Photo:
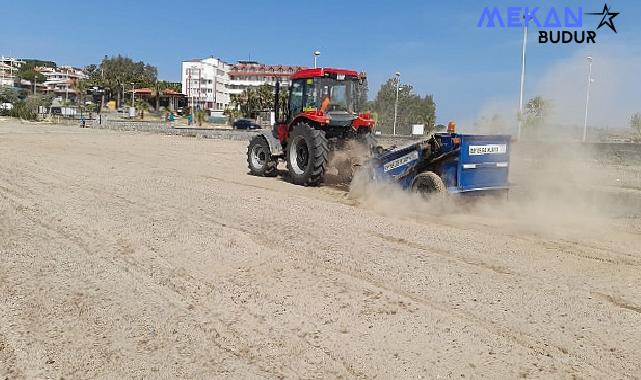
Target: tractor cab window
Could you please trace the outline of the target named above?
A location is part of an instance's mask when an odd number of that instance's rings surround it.
[[[303,96],[304,80],[300,79],[301,80],[293,80],[290,90],[290,94],[289,109],[291,115],[293,116],[301,112],[303,108]]]
[[[343,112],[354,113],[354,108],[353,102],[354,100],[353,87],[354,87],[351,80],[338,80],[330,78],[323,78],[322,83],[320,88],[321,108],[324,112]]]
[[[312,111],[316,111],[318,106],[317,95],[316,83],[317,79],[311,78],[307,78],[309,79],[305,79],[305,84],[303,106],[303,111],[305,112]]]

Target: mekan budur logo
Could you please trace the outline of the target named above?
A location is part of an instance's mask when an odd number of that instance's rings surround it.
[[[596,43],[597,31],[606,25],[613,33],[618,33],[613,19],[621,13],[610,10],[606,2],[601,12],[583,12],[583,7],[552,7],[545,9],[538,7],[506,7],[504,14],[499,7],[484,7],[476,27],[494,28],[498,27],[502,28],[523,27],[525,21],[530,25],[535,25],[539,28],[538,43],[566,44],[571,43]],[[584,15],[593,16],[600,16],[600,21],[594,30],[584,28]]]

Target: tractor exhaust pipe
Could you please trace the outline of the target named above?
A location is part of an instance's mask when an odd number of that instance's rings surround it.
[[[279,120],[279,114],[280,106],[279,102],[280,86],[280,80],[277,76],[275,87],[274,111],[274,119],[276,124],[278,124]]]

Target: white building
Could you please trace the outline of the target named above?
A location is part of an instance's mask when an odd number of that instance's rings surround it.
[[[73,87],[77,82],[89,78],[81,69],[68,66],[61,66],[56,68],[46,67],[38,67],[34,69],[47,78],[43,84],[46,88],[45,92],[54,93],[56,97],[59,101],[69,101],[71,98],[76,99],[76,91]]]
[[[221,116],[223,112],[230,103],[229,80],[228,72],[231,67],[228,63],[213,57],[208,58],[182,61],[181,75],[182,91],[187,97],[190,106],[211,111],[212,115]]]
[[[6,86],[15,87],[15,75],[18,70],[25,62],[14,58],[1,56],[0,59],[0,86]]]
[[[76,82],[80,80],[88,78],[82,69],[69,66],[60,66],[55,68],[47,67],[38,67],[34,69],[40,73],[47,78],[44,83],[45,85],[68,81]]]

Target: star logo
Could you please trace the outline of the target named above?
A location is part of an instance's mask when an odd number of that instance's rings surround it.
[[[594,13],[587,13],[585,14],[592,15],[598,15],[602,16],[602,18],[597,28],[598,29],[602,27],[603,25],[607,25],[610,29],[616,33],[617,33],[616,29],[613,22],[613,18],[620,14],[618,13],[620,12],[610,12],[610,10],[606,3],[604,6],[603,11],[599,13],[598,12]]]

